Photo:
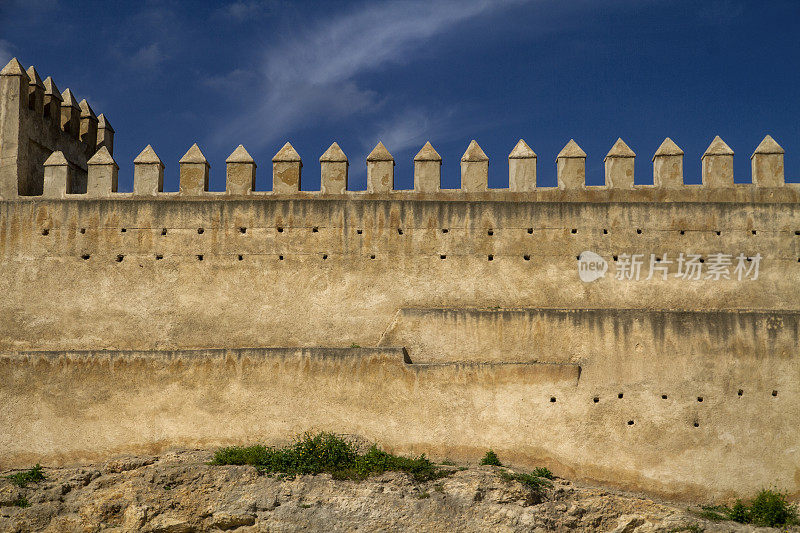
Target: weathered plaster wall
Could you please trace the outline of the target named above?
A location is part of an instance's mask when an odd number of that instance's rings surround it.
[[[719,498],[748,494],[770,482],[797,495],[800,484],[798,441],[797,357],[753,357],[746,354],[695,357],[688,353],[658,355],[620,354],[617,358],[635,366],[658,365],[672,370],[672,379],[618,382],[609,365],[589,366],[579,373],[575,365],[495,363],[408,364],[400,348],[306,349],[283,348],[160,352],[26,352],[0,357],[0,428],[1,467],[42,460],[67,462],[106,456],[110,453],[159,450],[171,445],[206,446],[245,442],[277,443],[309,428],[359,434],[400,452],[475,460],[489,447],[518,466],[547,465],[559,474],[682,497]]]
[[[45,349],[127,349],[280,346],[375,346],[401,307],[495,307],[797,310],[800,269],[800,213],[795,203],[489,202],[355,199],[171,200],[110,200],[14,201],[0,204],[0,292],[0,348],[8,350]],[[763,255],[758,280],[685,281],[681,279],[620,281],[611,276],[587,285],[578,279],[576,256],[587,249],[609,258],[622,253],[653,253],[675,259],[679,252]]]

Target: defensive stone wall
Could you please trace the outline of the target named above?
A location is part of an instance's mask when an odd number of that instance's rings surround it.
[[[43,82],[33,65],[26,70],[13,58],[0,72],[0,199],[10,199],[19,196],[32,196],[54,193],[44,190],[44,175],[49,164],[57,164],[65,173],[64,191],[72,193],[85,193],[87,189],[87,161],[100,149],[105,147],[110,157],[113,152],[113,129],[104,115],[97,116],[85,99],[79,102],[68,87],[61,93],[49,75]],[[115,184],[109,184],[109,191],[117,189]]]
[[[33,196],[15,194],[20,174],[2,174],[0,223],[0,380],[0,466],[69,461],[168,447],[280,441],[309,428],[356,433],[400,451],[474,460],[491,447],[518,465],[547,465],[557,473],[680,497],[748,496],[768,484],[800,496],[800,369],[797,356],[800,313],[800,186],[784,183],[783,149],[768,135],[752,155],[752,184],[733,183],[733,151],[716,137],[701,160],[702,185],[683,185],[683,152],[668,138],[653,156],[654,185],[633,184],[634,153],[619,139],[606,157],[606,186],[585,186],[585,153],[571,140],[556,159],[558,187],[544,188],[536,185],[537,155],[522,141],[509,153],[509,189],[488,189],[488,158],[473,140],[463,156],[461,190],[440,190],[441,158],[428,142],[415,157],[413,191],[394,190],[394,160],[382,143],[367,157],[367,191],[347,190],[348,159],[335,142],[320,158],[321,191],[300,191],[302,160],[288,142],[272,159],[273,191],[254,191],[256,163],[240,145],[227,160],[227,191],[208,192],[209,163],[195,144],[179,162],[180,190],[163,192],[164,165],[149,145],[134,161],[134,192],[116,193],[117,165],[107,144],[88,159],[86,192],[75,192],[68,152],[55,150],[44,167],[42,191]],[[2,87],[22,76],[5,67]],[[0,150],[7,151],[5,126]]]

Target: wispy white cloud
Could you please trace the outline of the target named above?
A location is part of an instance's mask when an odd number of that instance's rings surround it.
[[[13,56],[11,51],[13,46],[8,41],[0,39],[0,69],[4,66],[10,61]]]
[[[380,94],[363,82],[363,75],[391,66],[415,60],[426,52],[426,46],[433,38],[456,30],[461,22],[528,0],[408,0],[400,2],[374,3],[365,4],[350,12],[310,24],[307,29],[294,33],[292,37],[266,50],[263,61],[259,66],[258,99],[237,117],[227,117],[228,125],[220,133],[218,141],[228,143],[232,134],[252,144],[265,144],[286,136],[296,129],[353,116],[364,117],[366,126],[375,129],[374,135],[386,135],[399,145],[410,146],[413,128],[419,137],[429,135],[432,124],[426,117],[427,110],[420,107],[405,108],[395,128],[389,128],[378,114],[396,94]]]
[[[139,49],[130,57],[129,62],[130,66],[136,69],[153,70],[159,67],[166,57],[158,43],[152,43]]]

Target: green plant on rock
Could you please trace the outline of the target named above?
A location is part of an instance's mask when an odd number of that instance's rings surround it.
[[[352,442],[332,433],[321,432],[316,434],[306,433],[296,438],[293,443],[283,447],[270,447],[259,445],[244,447],[237,446],[224,448],[216,451],[210,465],[251,465],[256,467],[259,471],[268,475],[276,474],[279,479],[288,476],[327,473],[338,479],[359,479],[389,471],[399,471],[409,473],[418,483],[448,476],[453,472],[447,469],[441,469],[423,455],[416,457],[398,456],[381,450],[373,444],[366,453],[359,453],[358,447]]]
[[[25,496],[19,496],[17,499],[12,502],[13,505],[21,508],[25,508],[30,507],[30,503],[29,502]]]
[[[769,489],[762,489],[749,504],[738,499],[732,507],[722,506],[705,506],[699,515],[703,518],[716,521],[723,520],[729,520],[761,527],[779,527],[798,524],[798,516],[797,507],[789,503],[785,493]]]
[[[539,476],[534,473],[524,473],[505,471],[498,472],[498,474],[501,479],[507,482],[516,481],[522,484],[538,494],[542,494],[546,488],[552,487],[552,483],[549,479]]]
[[[480,465],[503,466],[501,462],[498,457],[494,451],[490,449],[486,453],[480,462]]]
[[[29,483],[37,483],[46,479],[41,465],[37,463],[33,468],[4,477],[19,487],[24,487]]]

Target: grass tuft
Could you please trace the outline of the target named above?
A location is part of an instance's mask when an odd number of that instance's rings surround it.
[[[789,503],[785,493],[769,489],[762,489],[749,504],[738,499],[732,507],[722,506],[704,506],[698,516],[713,521],[730,520],[746,524],[750,524],[761,527],[779,527],[799,524],[797,507]]]
[[[296,475],[328,473],[336,479],[360,479],[390,471],[401,471],[410,474],[416,481],[421,482],[445,477],[451,474],[451,470],[439,468],[423,454],[417,458],[394,455],[381,450],[375,445],[371,446],[366,453],[360,453],[356,444],[332,433],[321,432],[316,434],[306,433],[296,438],[293,443],[281,448],[258,445],[246,447],[238,446],[223,448],[215,452],[211,465],[253,465],[260,471],[269,475],[276,474],[281,478]]]
[[[535,473],[519,473],[507,471],[501,471],[498,474],[501,479],[507,482],[516,481],[526,486],[535,493],[542,494],[546,488],[548,488],[552,486],[550,479],[537,475]]]
[[[490,449],[484,456],[480,461],[480,465],[503,466],[499,458],[494,451]]]
[[[46,479],[41,465],[37,463],[34,467],[28,470],[5,476],[9,480],[14,484],[20,487],[24,487],[29,483],[37,483]]]

